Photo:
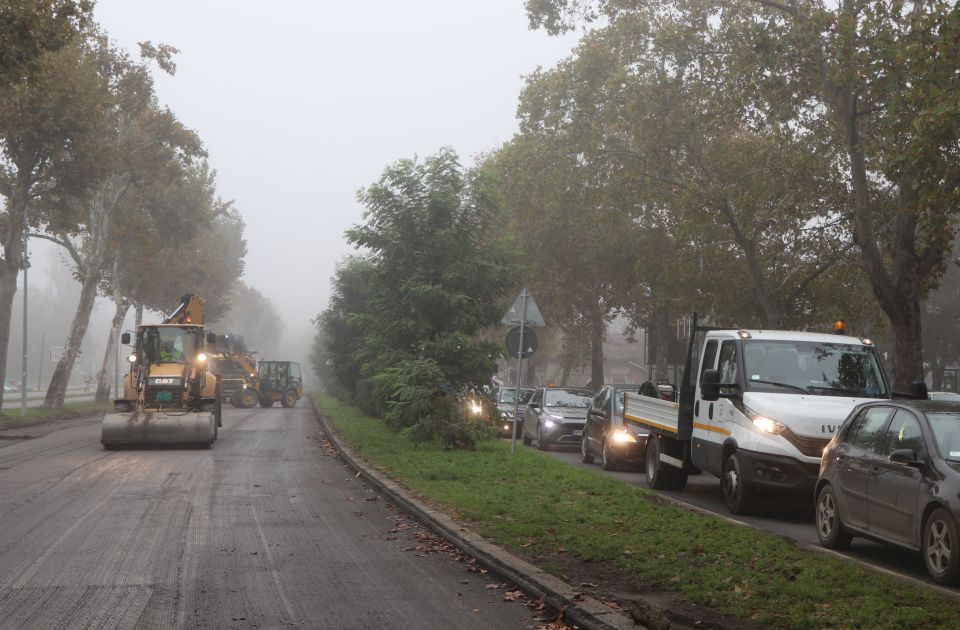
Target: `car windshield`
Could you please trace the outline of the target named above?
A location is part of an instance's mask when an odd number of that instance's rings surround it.
[[[960,461],[960,411],[955,412],[928,412],[927,416],[933,431],[938,450],[944,458],[953,461]]]
[[[545,406],[558,407],[576,407],[585,408],[589,407],[594,394],[590,390],[572,389],[547,389],[545,397]]]
[[[880,398],[888,398],[887,388],[877,358],[871,347],[850,344],[798,341],[744,340],[744,357],[747,391]]]
[[[502,388],[499,392],[499,403],[514,404],[516,401],[516,388]],[[520,403],[525,404],[530,398],[533,392],[531,389],[520,389]]]

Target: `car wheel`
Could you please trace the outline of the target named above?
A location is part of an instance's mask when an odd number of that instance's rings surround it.
[[[645,456],[645,466],[648,486],[654,489],[665,489],[669,481],[670,471],[667,465],[660,461],[660,456],[662,448],[659,436],[651,433],[647,441]]]
[[[928,518],[923,529],[922,551],[927,570],[932,579],[937,583],[946,584],[955,582],[960,572],[960,541],[955,521],[945,509],[939,507]]]
[[[755,502],[755,489],[743,482],[742,465],[736,452],[732,452],[728,457],[725,463],[721,480],[721,488],[724,499],[729,511],[734,514],[742,515],[750,512]]]
[[[815,507],[816,513],[816,526],[818,537],[822,546],[831,549],[843,549],[849,546],[853,536],[843,528],[838,505],[834,490],[831,485],[824,485],[817,495]]]
[[[543,439],[540,425],[538,423],[537,427],[536,442],[536,448],[542,451],[546,451],[548,447],[548,443]]]
[[[594,456],[589,453],[588,439],[585,434],[581,443],[581,461],[584,463],[590,464],[594,462]]]
[[[601,466],[603,470],[608,471],[618,470],[619,466],[610,444],[604,441],[602,447]]]

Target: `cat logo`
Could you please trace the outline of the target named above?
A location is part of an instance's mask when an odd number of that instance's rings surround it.
[[[175,378],[167,377],[161,377],[152,379],[153,384],[158,385],[173,385],[177,384],[179,379]]]

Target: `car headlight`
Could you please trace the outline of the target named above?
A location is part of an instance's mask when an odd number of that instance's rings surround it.
[[[501,411],[501,414],[503,418],[508,419],[512,419],[513,417],[513,412],[509,411]]]
[[[545,428],[550,429],[555,428],[556,424],[553,420],[549,419],[546,419],[543,424]]]
[[[611,438],[613,442],[622,444],[629,443],[636,443],[636,439],[633,435],[626,431],[622,429],[616,429],[613,433]]]
[[[753,425],[758,429],[764,432],[776,435],[781,433],[787,428],[784,424],[763,416],[757,416],[752,419]]]

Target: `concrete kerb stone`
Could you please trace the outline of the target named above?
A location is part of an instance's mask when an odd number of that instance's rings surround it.
[[[515,584],[530,596],[537,598],[543,595],[547,604],[556,609],[564,611],[564,619],[588,630],[635,630],[644,628],[626,615],[607,606],[594,598],[583,595],[571,585],[495,545],[481,536],[415,498],[401,485],[368,465],[343,443],[311,400],[310,404],[321,427],[346,462],[359,473],[365,481],[390,498],[394,503],[426,524],[436,532],[507,580]]]

